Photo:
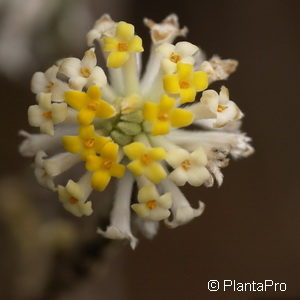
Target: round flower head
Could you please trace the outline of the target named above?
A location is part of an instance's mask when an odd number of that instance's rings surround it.
[[[223,60],[214,56],[211,60],[203,61],[204,55],[196,45],[186,41],[172,44],[177,37],[186,35],[187,28],[180,29],[177,16],[172,14],[159,23],[145,18],[145,24],[149,27],[152,43],[150,57],[143,74],[141,65],[142,39],[135,34],[134,26],[123,21],[116,22],[107,14],[99,19],[87,35],[88,46],[92,48],[86,50],[81,59],[72,57],[64,59],[44,72],[36,72],[32,79],[32,90],[36,95],[37,103],[28,107],[28,123],[41,132],[30,134],[24,131],[19,132],[25,138],[19,148],[22,155],[34,158],[35,176],[41,185],[57,193],[62,206],[70,213],[78,217],[90,216],[93,212],[91,195],[94,191],[95,198],[115,180],[116,188],[112,201],[109,227],[97,229],[97,233],[106,238],[128,240],[132,248],[136,247],[137,239],[132,232],[132,226],[136,226],[149,239],[155,235],[162,220],[170,229],[182,225],[201,215],[205,206],[200,200],[198,208],[193,208],[178,187],[187,184],[194,186],[212,186],[215,180],[220,185],[223,179],[221,168],[228,165],[230,155],[234,158],[245,157],[253,152],[249,138],[239,130],[242,114],[235,103],[229,99],[228,88],[222,87],[220,93],[207,89],[209,83],[219,79],[226,79],[238,64],[232,60]],[[99,44],[106,63],[108,74],[98,65],[95,43]],[[80,164],[84,174],[77,173],[80,168],[72,168]],[[135,182],[137,187],[137,197],[133,198]],[[197,96],[198,92],[203,92],[199,103]],[[191,131],[189,125],[195,125]],[[200,125],[203,130],[196,130]],[[230,125],[231,131],[225,130]],[[59,183],[64,179],[65,184]]]

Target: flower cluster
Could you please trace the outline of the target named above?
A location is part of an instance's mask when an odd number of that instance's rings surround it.
[[[58,197],[65,209],[75,216],[89,216],[93,211],[90,195],[94,191],[104,191],[113,178],[118,178],[111,216],[111,224],[105,229],[97,229],[99,234],[112,239],[129,239],[133,249],[138,241],[132,232],[133,219],[137,228],[149,238],[156,233],[160,221],[173,228],[188,222],[203,213],[204,205],[200,200],[199,207],[193,209],[179,188],[187,183],[193,186],[212,186],[215,180],[221,186],[223,178],[220,169],[228,165],[229,155],[234,158],[245,157],[253,152],[249,138],[239,130],[242,113],[238,107],[229,97],[228,89],[223,86],[219,93],[208,88],[209,84],[217,80],[225,80],[235,69],[238,63],[232,59],[223,60],[216,56],[206,61],[203,52],[197,46],[185,41],[172,44],[176,37],[186,35],[187,28],[180,29],[176,15],[170,15],[159,24],[145,18],[145,23],[150,29],[152,44],[150,56],[144,72],[141,76],[141,54],[144,50],[141,38],[135,34],[134,26],[125,22],[115,22],[107,15],[103,15],[86,37],[90,47],[81,60],[73,57],[62,59],[44,73],[40,72],[35,73],[32,80],[32,90],[36,95],[37,103],[28,108],[29,125],[40,128],[41,134],[20,133],[25,139],[19,148],[23,156],[35,156],[35,174],[40,184],[58,193]],[[78,164],[84,165],[85,173],[77,181],[69,180],[63,185],[57,185],[56,177]],[[98,65],[94,44],[99,43],[109,73],[107,78],[102,68]],[[133,189],[136,181],[137,199],[132,199]],[[194,124],[194,129],[181,129]],[[48,157],[49,153],[59,153]]]

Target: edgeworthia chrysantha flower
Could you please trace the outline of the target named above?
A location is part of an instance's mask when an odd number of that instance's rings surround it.
[[[199,200],[199,208],[193,208],[178,186],[186,185],[211,187],[215,181],[220,185],[224,179],[220,169],[228,165],[229,157],[237,158],[249,156],[254,151],[249,143],[251,139],[239,130],[243,113],[229,97],[228,89],[224,85],[219,93],[207,88],[211,82],[226,79],[236,68],[237,62],[229,59],[225,60],[215,56],[210,60],[205,60],[202,50],[188,41],[172,44],[177,37],[186,35],[187,28],[180,29],[177,16],[172,14],[160,23],[145,18],[144,23],[150,28],[152,43],[149,60],[141,76],[141,54],[144,50],[142,40],[135,32],[134,26],[123,21],[115,22],[108,14],[101,17],[87,35],[88,49],[81,60],[73,57],[63,59],[44,72],[34,73],[32,80],[32,90],[37,96],[37,104],[28,107],[29,124],[39,128],[41,133],[30,134],[24,131],[19,132],[25,138],[20,147],[21,155],[34,157],[35,174],[39,183],[47,188],[56,192],[63,207],[72,214],[79,217],[91,215],[94,209],[90,196],[93,192],[101,192],[117,179],[116,190],[110,216],[110,225],[106,228],[98,228],[97,232],[106,238],[129,240],[132,247],[136,247],[137,239],[134,235],[136,228],[147,237],[151,238],[156,234],[160,220],[172,228],[182,225],[201,215],[205,205]],[[80,163],[85,170],[81,177],[77,174],[58,185],[64,173]],[[97,57],[100,53],[105,57],[108,76],[97,63]],[[182,129],[192,124],[202,130]],[[133,192],[136,181],[137,193]],[[102,51],[97,54],[98,45]],[[136,194],[136,199],[131,198]]]

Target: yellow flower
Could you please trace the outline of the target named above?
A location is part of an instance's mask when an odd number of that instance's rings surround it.
[[[117,163],[117,160],[119,147],[116,143],[112,142],[107,142],[102,148],[100,152],[100,157],[94,154],[87,157],[86,165],[86,169],[93,172],[91,183],[93,188],[100,191],[103,191],[109,183],[112,176],[119,178],[123,177],[125,170],[125,166]]]
[[[148,179],[155,183],[161,182],[167,175],[164,169],[157,161],[164,159],[166,157],[166,153],[164,149],[160,147],[154,148],[147,148],[143,143],[135,142],[123,147],[125,153],[132,162],[127,165],[128,169],[137,176],[145,175]]]
[[[179,63],[177,65],[177,74],[171,74],[165,75],[163,80],[164,88],[166,91],[172,94],[180,94],[181,103],[192,102],[195,100],[196,94],[197,92],[202,91],[206,89],[208,85],[208,78],[206,73],[201,71],[193,72],[193,66],[189,64]]]
[[[111,139],[107,137],[100,136],[95,133],[94,125],[90,125],[88,126],[84,126],[80,127],[78,136],[63,136],[63,145],[65,149],[69,152],[81,155],[82,160],[86,160],[87,156],[94,154],[99,153],[105,144],[111,141]]]
[[[83,92],[71,90],[65,93],[65,101],[74,109],[79,111],[77,118],[79,122],[83,125],[89,125],[94,119],[96,117],[104,119],[110,118],[115,115],[116,112],[114,108],[104,100],[101,100],[101,95],[100,88],[95,85],[89,87],[88,92]]]
[[[143,110],[144,118],[148,121],[152,123],[152,134],[155,135],[167,134],[170,130],[170,127],[182,127],[187,126],[191,124],[193,120],[193,113],[184,109],[176,108],[176,100],[166,95],[163,95],[160,100],[159,104],[151,102],[145,102]]]
[[[115,37],[105,37],[103,40],[103,50],[111,53],[107,57],[107,67],[113,68],[117,68],[121,67],[125,63],[126,63],[129,58],[129,52],[143,52],[144,50],[142,46],[142,39],[138,36],[134,34],[134,26],[122,21],[117,24]]]

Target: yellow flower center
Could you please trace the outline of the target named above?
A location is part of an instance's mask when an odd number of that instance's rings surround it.
[[[51,119],[52,117],[52,112],[50,111],[46,112],[45,112],[42,114],[44,118]]]
[[[97,109],[97,102],[95,101],[93,101],[87,105],[87,108],[91,110],[96,111]]]
[[[118,50],[121,51],[128,51],[128,44],[124,42],[119,42],[118,45]]]
[[[179,85],[181,89],[185,89],[190,87],[190,83],[186,80],[181,80],[179,84]]]
[[[110,161],[104,161],[103,164],[103,168],[108,169],[110,169],[112,165],[112,162]]]
[[[95,139],[91,139],[93,138],[86,140],[85,139],[84,143],[83,143],[86,148],[93,148],[95,144]]]
[[[169,115],[166,113],[162,113],[158,115],[158,119],[161,121],[167,121],[169,119]]]
[[[83,77],[88,78],[91,74],[91,70],[88,68],[81,68],[80,72]]]
[[[157,207],[157,203],[156,200],[150,200],[146,202],[146,206],[150,209],[153,209]]]
[[[72,204],[76,204],[78,201],[79,200],[74,197],[70,197],[68,200],[69,203]]]
[[[176,63],[180,60],[180,56],[176,53],[173,52],[170,56],[170,58],[169,58],[171,62]]]
[[[181,163],[181,167],[186,171],[190,169],[191,167],[191,161],[189,160],[185,160]]]
[[[226,106],[220,105],[219,106],[218,104],[217,111],[218,112],[222,112],[229,107]]]
[[[151,163],[151,157],[150,159],[149,155],[145,154],[143,156],[142,154],[141,161],[146,165],[147,165]]]

